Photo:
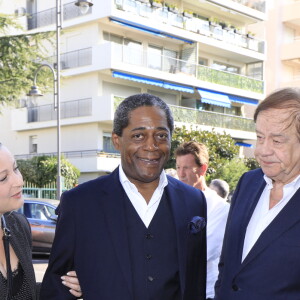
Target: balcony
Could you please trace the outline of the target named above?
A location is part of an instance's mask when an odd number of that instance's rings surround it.
[[[205,111],[179,106],[169,105],[173,115],[175,122],[181,122],[189,124],[202,125],[210,126],[216,128],[221,128],[235,130],[246,131],[251,133],[255,132],[255,127],[253,119],[246,118],[238,116],[222,114],[220,113]],[[114,111],[117,107],[125,98],[114,96]]]
[[[194,15],[190,14],[188,18],[186,13],[179,13],[179,11],[171,11],[166,7],[153,7],[144,1],[138,0],[115,0],[116,9],[123,11],[139,16],[172,26],[187,30],[187,31],[196,33],[202,36],[210,37],[213,40],[221,40],[226,43],[237,46],[241,48],[264,54],[265,50],[264,42],[236,31],[232,28],[224,28],[220,26],[211,26],[208,19],[195,17]]]
[[[240,0],[233,0],[231,1],[236,2],[248,7],[249,7],[260,12],[265,13],[266,11],[266,1],[256,1]]]
[[[62,155],[78,168],[80,169],[81,173],[90,172],[112,172],[120,163],[120,155],[117,153],[113,153],[105,152],[101,150],[97,149],[91,150],[67,151],[62,151]],[[48,153],[43,153],[25,154],[15,155],[15,159],[30,159],[36,156],[56,156],[58,152],[46,152]]]
[[[112,57],[112,61],[133,65],[167,73],[181,75],[179,76],[185,75],[189,76],[189,83],[191,75],[196,79],[203,81],[235,88],[256,93],[263,94],[264,92],[264,81],[238,74],[222,71],[175,58],[164,55],[155,54],[154,52],[140,50],[133,47],[111,43],[113,56]],[[151,76],[155,77],[154,72]],[[180,83],[180,79],[178,76],[178,80]]]
[[[283,22],[292,26],[295,26],[299,28],[300,24],[300,18],[299,13],[300,7],[300,3],[299,1],[295,1],[291,2],[291,0],[289,3],[285,3],[282,7],[282,20]]]
[[[28,30],[36,29],[37,28],[50,25],[55,24],[56,20],[56,8],[52,8],[50,9],[49,9],[32,14],[27,18]],[[75,4],[76,1],[74,1],[63,5],[63,19],[64,21],[78,17],[83,15],[80,11],[80,10]],[[91,14],[92,12],[93,7],[91,6],[86,14]]]
[[[232,115],[228,115],[212,112],[206,111],[202,111],[195,109],[171,105],[169,105],[173,114],[174,121],[186,123],[191,124],[196,124],[210,126],[214,128],[220,128],[236,130],[252,132],[255,132],[255,126],[253,120],[246,118]]]
[[[245,76],[224,71],[222,71],[207,67],[198,65],[197,68],[197,78],[200,80],[231,87],[237,88],[254,92],[262,94],[264,93],[264,82],[261,80],[259,80]]]
[[[77,117],[90,116],[92,113],[92,101],[91,97],[86,99],[82,99],[71,101],[61,102],[61,119],[72,118]],[[30,107],[29,106],[27,112],[27,116],[28,123],[37,122],[56,120],[57,114],[52,103],[47,105],[45,105]]]
[[[62,53],[61,56],[61,69],[63,70],[73,68],[90,65],[92,64],[92,48],[90,47],[91,48],[86,48],[68,52],[66,53]]]

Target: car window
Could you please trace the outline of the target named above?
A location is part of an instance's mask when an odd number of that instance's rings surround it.
[[[49,206],[43,204],[33,203],[25,203],[24,206],[24,213],[27,218],[32,218],[42,220],[50,220],[51,218],[51,216],[55,215],[55,209]]]

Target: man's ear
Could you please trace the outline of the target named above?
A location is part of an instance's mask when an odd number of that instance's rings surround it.
[[[207,164],[203,164],[200,168],[200,175],[205,176],[206,172],[207,172],[208,166]]]
[[[119,151],[120,151],[120,139],[122,138],[115,133],[112,133],[112,142],[114,146],[115,149]]]

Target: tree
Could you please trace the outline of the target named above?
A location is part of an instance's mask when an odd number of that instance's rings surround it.
[[[171,146],[171,151],[170,158],[165,168],[176,168],[176,161],[174,155],[174,151],[182,142],[194,141],[205,144],[207,146],[209,153],[209,167],[207,171],[206,178],[208,184],[212,179],[219,178],[228,182],[231,190],[234,190],[239,179],[243,173],[249,170],[249,169],[244,160],[237,158],[239,147],[235,145],[235,142],[230,135],[225,133],[221,134],[214,131],[193,130],[189,130],[184,126],[181,128],[175,128],[172,139]],[[250,164],[250,159],[247,163]],[[252,164],[255,163],[251,160]]]
[[[243,160],[238,158],[235,158],[231,160],[224,160],[223,163],[219,169],[217,169],[215,173],[207,176],[207,180],[209,183],[212,179],[219,178],[224,180],[229,184],[230,190],[230,191],[234,191],[235,188],[242,174],[248,171],[249,171],[248,167],[245,165]]]
[[[56,182],[57,178],[57,161],[56,157],[46,156],[36,156],[31,159],[25,160],[18,160],[17,163],[25,181],[35,184],[37,187],[41,188],[50,183]],[[61,174],[64,179],[64,184],[65,188],[69,189],[73,187],[78,183],[78,179],[80,175],[80,171],[73,165],[69,161],[62,157],[61,164]]]
[[[15,18],[8,15],[0,14],[0,86],[1,90],[0,97],[0,104],[13,104],[23,95],[27,93],[32,85],[34,73],[38,67],[40,62],[45,61],[47,53],[46,45],[45,42],[51,43],[51,37],[53,33],[49,32],[26,34],[8,34],[11,32],[21,32],[22,28],[17,22]],[[53,77],[48,69],[46,68],[39,73],[39,84],[43,90],[47,90],[47,87],[53,85]]]
[[[175,168],[176,161],[174,155],[174,151],[181,143],[190,141],[194,141],[205,144],[209,151],[210,160],[208,169],[207,174],[212,174],[224,164],[224,160],[230,160],[237,156],[239,150],[231,136],[225,133],[221,134],[214,131],[194,130],[190,129],[189,131],[184,125],[182,128],[176,127],[172,137],[170,158],[167,164],[166,168]]]

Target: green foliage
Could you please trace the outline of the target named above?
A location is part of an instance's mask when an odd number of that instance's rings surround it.
[[[248,168],[249,170],[253,170],[258,168],[260,167],[258,163],[255,158],[246,158],[244,159],[244,163]]]
[[[208,149],[210,158],[209,165],[207,172],[206,179],[209,184],[212,179],[219,178],[228,182],[231,190],[234,190],[239,179],[243,173],[248,171],[249,169],[242,159],[237,158],[239,147],[235,146],[235,142],[231,137],[231,136],[225,133],[221,134],[214,131],[189,130],[185,127],[180,128],[176,127],[174,131],[171,144],[171,155],[166,167],[167,168],[176,168],[176,161],[174,155],[174,151],[181,143],[190,141],[192,140],[206,145]],[[250,161],[254,164],[251,158],[247,160],[249,167]]]
[[[32,87],[34,72],[39,66],[38,62],[45,60],[46,52],[43,41],[51,42],[52,33],[48,32],[28,34],[8,34],[11,32],[21,32],[21,27],[12,16],[0,14],[0,84],[1,91],[0,96],[0,104],[6,103],[8,104],[12,104],[23,95],[29,92],[31,85]],[[41,85],[42,89],[47,90],[47,86],[53,86],[53,78],[49,71],[43,71],[39,76],[39,85]]]
[[[245,164],[244,163],[243,159],[233,158],[235,159],[229,160],[223,160],[218,169],[216,169],[216,172],[207,176],[206,177],[208,184],[212,179],[219,178],[224,180],[229,184],[230,190],[230,192],[234,190],[239,180],[243,173],[247,172],[249,170]]]
[[[57,161],[56,157],[46,156],[36,156],[31,159],[25,160],[18,160],[17,163],[25,181],[35,184],[37,187],[41,188],[50,183],[56,182],[57,178]],[[78,179],[80,175],[80,171],[73,165],[69,161],[62,157],[61,162],[61,174],[64,179],[64,184],[65,188],[69,189],[73,187],[78,183]]]
[[[205,144],[209,150],[210,160],[209,167],[207,173],[212,174],[216,172],[223,164],[225,160],[230,160],[237,156],[239,150],[238,146],[235,146],[235,143],[231,136],[225,133],[221,134],[214,131],[193,130],[189,130],[184,126],[181,128],[176,127],[173,134],[171,145],[171,153],[170,158],[167,164],[166,168],[175,168],[175,162],[174,151],[181,143],[193,140],[194,141]]]

